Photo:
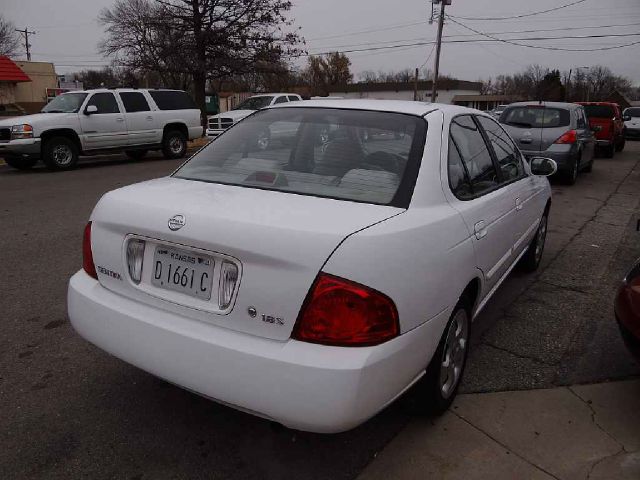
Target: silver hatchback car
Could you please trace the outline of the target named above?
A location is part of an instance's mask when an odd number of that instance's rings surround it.
[[[590,172],[594,161],[595,139],[594,133],[590,128],[584,109],[581,105],[557,102],[520,102],[509,105],[502,113],[499,120],[518,145],[527,158],[540,157],[546,157],[555,160],[558,166],[558,172],[568,184],[574,184],[580,171]]]

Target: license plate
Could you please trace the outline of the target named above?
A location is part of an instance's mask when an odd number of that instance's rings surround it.
[[[154,253],[153,269],[151,277],[151,284],[157,287],[178,292],[202,299],[209,300],[211,296],[214,267],[214,260],[210,257],[183,250],[164,247],[157,247]]]

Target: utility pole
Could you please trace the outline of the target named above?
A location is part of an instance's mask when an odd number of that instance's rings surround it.
[[[444,24],[445,12],[445,7],[447,4],[451,5],[451,0],[433,0],[433,3],[440,3],[441,7],[438,25],[437,41],[436,50],[436,54],[432,91],[431,101],[432,103],[436,102],[437,92],[437,87],[439,72],[439,68],[441,49],[443,28]]]
[[[417,101],[418,99],[418,90],[419,72],[419,68],[416,68],[415,71],[414,91],[414,101]]]
[[[26,52],[27,60],[31,62],[31,57],[30,48],[31,46],[29,42],[29,35],[34,35],[37,33],[34,31],[30,31],[29,32],[26,26],[24,30],[16,29],[16,31],[21,33],[23,36],[24,34]]]

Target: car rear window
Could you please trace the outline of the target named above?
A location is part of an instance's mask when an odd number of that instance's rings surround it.
[[[605,118],[610,119],[615,116],[615,112],[613,107],[605,105],[584,105],[585,110],[588,118]]]
[[[424,118],[404,114],[327,108],[284,108],[261,110],[228,130],[202,150],[173,175],[180,178],[339,199],[407,208],[413,192],[425,141],[427,125]]]
[[[185,92],[181,91],[161,90],[151,90],[149,93],[160,110],[170,110],[193,109],[197,108],[190,96]]]
[[[505,109],[500,118],[500,123],[516,127],[527,128],[553,128],[569,126],[570,122],[570,115],[569,110],[559,108],[555,108],[540,106],[519,106]]]

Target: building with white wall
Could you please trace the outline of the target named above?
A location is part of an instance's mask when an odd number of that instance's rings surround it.
[[[379,83],[354,83],[330,88],[329,96],[341,97],[347,99],[372,99],[395,100],[414,100],[414,90],[416,85],[412,82],[408,83],[400,82],[383,82]],[[481,83],[459,80],[442,79],[438,83],[437,103],[452,104],[454,97],[462,95],[479,95],[481,91]],[[417,101],[431,101],[432,81],[419,81]]]

